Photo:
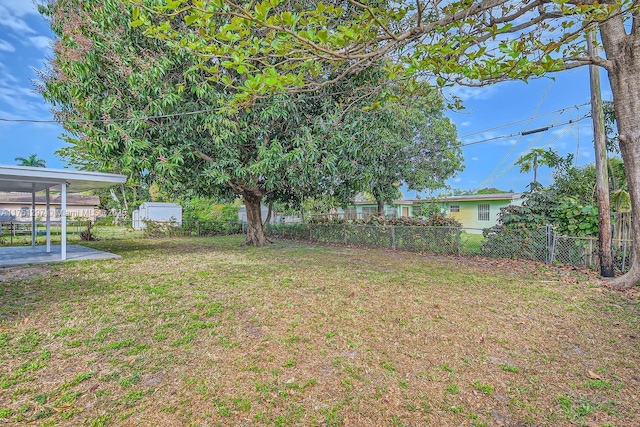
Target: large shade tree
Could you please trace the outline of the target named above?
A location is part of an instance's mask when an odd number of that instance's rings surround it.
[[[420,85],[422,90],[415,93],[385,101],[380,107],[370,111],[354,110],[347,114],[350,130],[363,145],[357,155],[356,177],[362,189],[373,196],[377,204],[379,215],[384,215],[384,205],[399,197],[399,187],[402,183],[410,190],[433,190],[444,187],[446,179],[455,175],[462,167],[462,157],[460,145],[457,139],[455,126],[443,113],[444,107],[442,98],[433,92],[429,92],[428,86]]]
[[[454,83],[481,85],[507,79],[527,79],[548,73],[591,64],[602,67],[607,71],[614,100],[621,154],[625,165],[633,211],[640,212],[640,118],[640,5],[634,0],[575,1],[559,0],[500,0],[435,2],[428,0],[416,0],[405,2],[317,2],[299,3],[292,11],[287,0],[266,0],[260,3],[231,0],[162,0],[158,8],[140,8],[133,25],[144,25],[153,14],[170,14],[186,23],[191,31],[173,31],[165,25],[149,26],[149,34],[172,39],[199,53],[205,61],[214,56],[227,58],[222,66],[251,73],[251,84],[246,88],[247,95],[287,87],[295,90],[323,85],[313,78],[327,62],[346,64],[345,76],[379,61],[381,57],[390,58],[389,74],[425,75],[443,85]],[[585,34],[589,28],[598,28],[604,57],[588,55]],[[640,281],[640,257],[635,257],[630,272],[612,282],[616,286],[632,286]],[[640,247],[640,225],[634,228],[634,243]],[[216,69],[205,64],[213,78],[219,78]]]
[[[366,168],[371,158],[359,155],[367,143],[355,129],[364,119],[364,108],[388,98],[390,94],[377,68],[365,69],[338,80],[344,66],[324,66],[318,80],[335,81],[314,92],[270,94],[233,108],[229,106],[241,91],[233,85],[240,81],[245,88],[252,83],[237,69],[221,67],[220,79],[210,79],[211,69],[201,68],[200,58],[178,44],[169,44],[143,36],[142,29],[128,24],[135,18],[131,6],[117,0],[96,1],[56,0],[41,8],[58,37],[49,70],[42,73],[41,92],[53,105],[67,132],[64,139],[71,145],[62,152],[72,164],[127,173],[133,181],[148,185],[155,183],[167,194],[191,193],[225,200],[240,196],[246,205],[248,225],[247,244],[266,245],[260,206],[263,201],[296,204],[311,195],[329,195],[345,201],[364,186],[358,167]],[[178,31],[185,25],[175,20],[172,24],[155,22]],[[424,101],[439,106],[439,97],[429,97],[427,89]],[[366,147],[374,151],[392,149],[382,144]],[[455,138],[449,138],[441,148],[455,147]],[[217,57],[210,64],[223,60]]]

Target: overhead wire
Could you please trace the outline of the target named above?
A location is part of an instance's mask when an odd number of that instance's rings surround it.
[[[525,122],[530,120],[530,118],[522,119],[508,123],[499,125],[494,127],[482,130],[459,136],[459,139],[464,139],[474,135],[480,134],[492,131],[498,129],[515,125],[520,123]],[[559,109],[541,114],[533,117],[535,119],[551,115],[557,113],[563,113],[571,109],[580,107],[588,105],[590,103],[586,103],[580,104]],[[512,136],[516,136],[518,134],[512,134]]]
[[[560,132],[547,142],[540,146],[541,149],[548,146],[556,140],[568,132],[572,129],[575,123],[575,121],[571,126],[565,129]],[[515,163],[512,163],[506,167],[492,179],[483,185],[486,185],[490,184],[503,176],[515,166]]]
[[[516,142],[512,145],[508,151],[502,159],[494,168],[486,178],[476,188],[476,190],[482,187],[491,179],[493,175],[497,174],[499,169],[503,166],[510,157],[513,152],[523,136],[521,132]],[[529,126],[534,119],[542,105],[554,81],[555,80],[550,80],[549,83],[542,96],[535,108],[533,113],[528,120],[524,128],[525,132]]]
[[[587,114],[577,119],[571,119],[563,122],[557,123],[552,123],[542,128],[538,128],[531,131],[521,131],[483,139],[481,140],[461,144],[462,147],[474,145],[492,141],[502,139],[510,138],[518,136],[524,136],[539,132],[545,131],[553,128],[567,125],[576,123],[590,117],[590,114]]]
[[[0,122],[27,123],[112,123],[119,122],[140,121],[176,117],[200,114],[203,113],[217,112],[223,110],[223,106],[218,108],[198,110],[194,111],[156,115],[137,117],[120,118],[100,119],[76,119],[70,120],[42,119],[44,120],[36,119],[14,119],[0,118]]]

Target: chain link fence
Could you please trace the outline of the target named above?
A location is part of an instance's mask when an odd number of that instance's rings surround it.
[[[131,221],[122,222],[115,224],[108,222],[96,222],[68,220],[67,225],[67,241],[72,243],[90,240],[98,240],[171,237],[205,237],[221,235],[243,234],[245,230],[243,223],[238,222],[206,221],[184,221],[180,227],[167,222],[148,222],[145,229],[133,229]],[[12,246],[31,245],[32,233],[31,223],[15,222],[2,222],[0,226],[0,246]],[[36,243],[40,245],[46,244],[46,224],[42,222],[36,222]],[[51,231],[51,242],[58,245],[61,241],[61,225],[59,221],[50,223]]]
[[[267,226],[266,233],[273,238],[303,240],[363,247],[371,247],[446,255],[458,255],[481,256],[496,258],[521,259],[543,262],[550,264],[558,263],[598,269],[597,242],[596,238],[582,238],[559,235],[549,226],[533,229],[524,227],[513,229],[477,229],[450,227],[381,226],[344,224],[278,224]],[[627,272],[633,253],[633,246],[630,240],[614,241],[614,257],[615,267],[618,272]]]
[[[550,226],[533,229],[525,228],[511,228],[473,229],[467,228],[387,225],[323,224],[294,223],[290,224],[268,224],[265,229],[266,234],[272,238],[300,240],[335,244],[447,255],[462,255],[531,260],[552,264],[557,263],[599,269],[597,238],[589,237],[575,237],[560,235]],[[117,225],[109,223],[91,223],[87,221],[67,221],[67,240],[72,243],[92,239],[96,240],[175,237],[204,237],[245,233],[245,225],[239,222],[207,221],[184,221],[181,226],[160,222],[149,222],[144,230],[134,230],[129,222]],[[31,223],[6,222],[0,224],[0,246],[31,245]],[[634,254],[633,241],[626,239],[616,239],[613,244],[614,268],[619,272],[627,272]],[[46,244],[46,227],[44,223],[36,223],[36,244]],[[51,223],[51,240],[53,244],[60,244],[60,223]]]
[[[295,224],[287,225],[278,224],[266,226],[266,233],[272,237],[314,241],[323,243],[342,244],[361,247],[369,247],[420,252],[428,252],[440,254],[458,254],[460,250],[460,229],[456,227],[432,227],[410,226],[331,224]]]
[[[600,266],[598,253],[599,247],[597,238],[593,237],[577,237],[554,234],[550,257],[553,262],[585,267],[599,270]],[[632,257],[634,256],[633,245],[631,240],[613,239],[612,246],[614,268],[616,272],[621,273],[625,272],[629,269]]]

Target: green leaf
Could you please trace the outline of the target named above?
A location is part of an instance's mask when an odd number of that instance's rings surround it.
[[[282,22],[286,25],[290,25],[293,24],[293,16],[290,11],[289,13],[287,10],[287,12],[283,12],[281,15]]]
[[[184,20],[187,25],[191,25],[195,22],[198,21],[199,17],[198,15],[194,15],[193,14],[185,16]]]

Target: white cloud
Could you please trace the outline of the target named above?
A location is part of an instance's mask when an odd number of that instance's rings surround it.
[[[28,25],[24,19],[26,16],[33,15],[38,15],[37,5],[32,0],[2,0],[2,4],[0,4],[0,26],[4,26],[16,32],[24,34],[32,34],[36,32]]]
[[[8,42],[4,40],[0,39],[0,51],[11,52],[15,52],[15,50],[16,50],[14,46]]]
[[[471,160],[473,161],[477,161],[480,159],[477,157],[472,157]]]
[[[29,86],[23,86],[14,75],[8,72],[5,67],[0,67],[3,71],[0,75],[0,109],[4,110],[0,116],[4,118],[14,119],[19,118],[23,119],[28,118],[49,118],[48,107],[39,94],[35,92],[33,88]]]
[[[491,98],[495,94],[497,90],[497,86],[475,87],[457,86],[449,89],[449,94],[460,98],[464,101],[477,100],[485,100]]]
[[[34,37],[29,37],[29,41],[30,41],[32,45],[38,48],[46,50],[50,50],[52,46],[52,41],[53,40],[48,37],[44,36],[32,36]]]
[[[465,121],[461,123],[460,122],[460,126],[465,127],[469,126],[473,123],[470,121]]]
[[[2,7],[0,7],[0,26],[4,26],[9,28],[14,31],[20,33],[35,33],[35,31],[23,20],[15,17],[4,15]]]
[[[499,144],[503,146],[514,146],[519,141],[515,139],[508,139],[506,140],[501,140]]]
[[[16,16],[20,17],[32,14],[33,15],[38,15],[39,13],[37,8],[37,4],[32,0],[2,0],[2,5],[0,7],[6,9],[10,13]]]

